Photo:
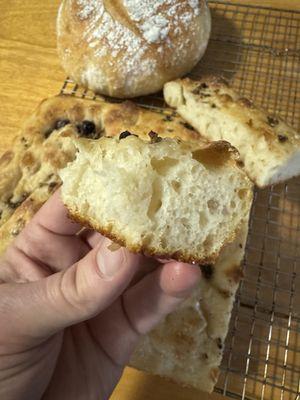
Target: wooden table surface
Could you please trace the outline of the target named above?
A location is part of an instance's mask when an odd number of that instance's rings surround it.
[[[65,78],[65,74],[60,65],[56,52],[55,23],[59,0],[8,0],[0,0],[0,107],[1,113],[0,136],[0,153],[11,145],[12,139],[20,128],[24,120],[42,99],[58,93]],[[125,373],[112,398],[114,400],[190,400],[221,399],[221,396],[214,394],[210,396],[191,390],[181,388],[174,384],[158,378],[146,375],[128,368]],[[300,0],[243,0],[235,1],[231,3],[237,3],[256,5],[262,5],[289,9],[300,10]]]

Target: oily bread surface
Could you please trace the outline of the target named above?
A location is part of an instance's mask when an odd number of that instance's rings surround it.
[[[61,148],[61,137],[77,135],[76,125],[87,119],[96,123],[97,131],[108,136],[116,136],[126,129],[145,138],[152,129],[163,137],[180,137],[184,140],[199,140],[199,134],[172,111],[156,112],[148,111],[128,102],[116,105],[78,99],[70,96],[58,96],[42,102],[16,138],[14,148],[0,156],[1,173],[0,180],[0,195],[2,203],[8,208],[6,216],[0,223],[0,255],[49,197],[60,182],[56,171],[61,165],[60,160],[67,160],[74,157],[74,147]],[[139,369],[164,376],[186,385],[190,385],[203,390],[211,391],[217,379],[222,350],[217,335],[222,339],[228,328],[223,319],[229,318],[231,303],[242,274],[239,264],[244,250],[242,242],[236,241],[237,249],[232,251],[233,244],[222,251],[223,262],[219,261],[215,264],[202,267],[205,282],[201,294],[199,288],[192,299],[180,310],[169,317],[172,322],[164,321],[153,333],[143,339],[131,361],[132,365]],[[22,190],[34,177],[41,158],[48,160],[47,168],[50,180],[39,181],[25,201],[21,195]],[[204,319],[197,310],[199,300],[206,293],[216,293],[222,313],[215,314],[209,302],[205,313],[206,322],[202,323]],[[190,371],[195,360],[188,357],[193,353],[187,350],[194,349],[199,352],[196,343],[209,343],[207,349],[207,358],[203,349],[201,360],[190,376],[184,371]],[[57,120],[70,119],[72,125],[66,126],[61,130],[54,130]],[[188,333],[183,332],[183,324],[187,320]],[[12,195],[15,200],[15,204],[6,204]],[[174,368],[170,367],[170,363],[174,363]],[[222,316],[221,320],[214,315]],[[53,157],[57,153],[57,158]]]
[[[70,96],[60,95],[43,101],[26,123],[15,139],[14,147],[0,156],[0,253],[2,253],[20,230],[37,210],[50,196],[60,182],[57,172],[74,158],[76,149],[70,141],[66,141],[65,137],[73,137],[84,136],[84,133],[78,133],[84,121],[92,121],[95,125],[95,131],[85,137],[94,138],[99,138],[103,136],[118,136],[122,132],[127,130],[144,138],[148,137],[148,133],[152,129],[162,137],[180,137],[184,140],[199,141],[199,134],[180,117],[171,110],[159,111],[151,111],[137,106],[129,101],[119,104],[113,104],[103,101],[84,100]],[[57,130],[56,126],[63,121],[69,121],[70,123]]]
[[[141,338],[138,346],[130,361],[130,365],[141,370],[170,379],[185,386],[189,386],[207,392],[212,392],[219,376],[219,366],[221,362],[232,310],[236,292],[243,274],[242,268],[240,265],[243,258],[248,230],[248,221],[245,220],[236,240],[223,249],[215,265],[207,265],[202,267],[203,277],[198,287],[190,298],[177,310],[168,316],[149,334]]]
[[[167,104],[175,108],[180,115],[185,119],[208,140],[226,140],[239,150],[245,170],[250,178],[260,187],[268,186],[293,177],[300,174],[300,135],[295,130],[280,119],[258,108],[249,100],[238,95],[223,78],[205,76],[195,81],[187,78],[167,83],[164,89],[164,96]]]

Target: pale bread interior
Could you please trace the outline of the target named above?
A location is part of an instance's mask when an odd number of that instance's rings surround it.
[[[124,139],[102,138],[95,142],[82,139],[75,140],[75,144],[78,149],[76,160],[68,165],[60,174],[63,181],[62,197],[72,216],[105,234],[134,251],[170,256],[185,261],[205,262],[216,257],[225,243],[233,240],[240,223],[248,215],[252,191],[250,182],[242,170],[238,168],[229,149],[212,145],[202,149],[198,144],[189,144],[171,139],[165,139],[156,143],[146,142],[134,136]]]

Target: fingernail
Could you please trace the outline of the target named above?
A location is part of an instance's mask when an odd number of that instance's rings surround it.
[[[124,249],[120,248],[120,249],[116,251],[112,251],[108,248],[111,244],[111,240],[105,239],[101,245],[98,251],[97,256],[97,262],[101,275],[105,278],[110,279],[114,277],[122,268],[125,264],[126,258],[125,254]]]

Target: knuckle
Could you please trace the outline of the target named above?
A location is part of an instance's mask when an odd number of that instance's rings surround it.
[[[70,314],[74,314],[74,316],[84,318],[88,314],[93,311],[93,302],[89,300],[88,292],[80,279],[78,269],[78,264],[75,264],[70,268],[63,272],[57,274],[58,278],[58,282],[55,286],[56,288],[54,296],[50,295],[53,299],[53,301],[57,302],[59,306],[63,306],[64,310],[68,310]]]

